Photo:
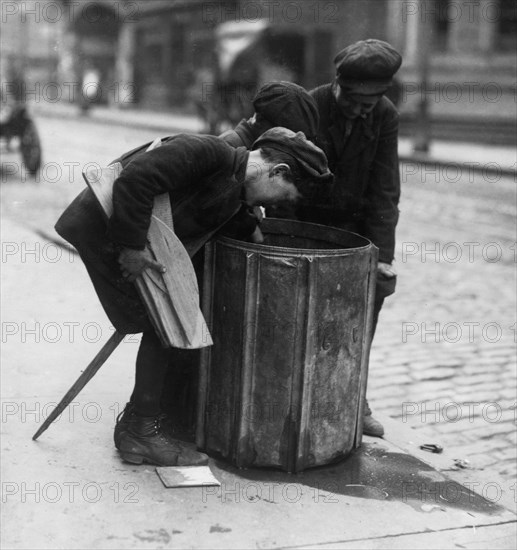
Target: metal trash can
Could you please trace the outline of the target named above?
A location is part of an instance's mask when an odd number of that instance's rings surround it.
[[[370,241],[356,234],[330,227],[294,221],[266,218],[261,227],[266,241],[260,245],[221,237],[210,243],[205,250],[205,267],[202,309],[215,345],[202,350],[198,403],[196,438],[198,447],[213,455],[224,457],[239,467],[276,467],[292,473],[330,463],[345,457],[361,443],[363,405],[366,389],[377,260],[377,249]]]

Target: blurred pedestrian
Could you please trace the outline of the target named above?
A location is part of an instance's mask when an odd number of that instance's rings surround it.
[[[8,151],[12,151],[12,139],[23,134],[23,128],[25,121],[26,85],[23,65],[20,60],[13,57],[8,57],[6,65],[8,70],[4,71],[3,65],[1,70],[0,109],[0,123],[2,126],[0,132],[6,143],[6,147]]]
[[[202,66],[192,71],[191,81],[188,87],[188,95],[197,115],[204,121],[205,125],[203,133],[216,135],[219,117],[218,108],[218,100],[217,95],[214,90],[216,85],[215,80],[215,72],[213,68],[209,66]]]
[[[273,127],[284,127],[295,132],[302,131],[307,138],[314,142],[319,121],[318,109],[315,101],[303,87],[287,81],[265,83],[257,92],[252,101],[254,112],[250,119],[242,119],[236,127],[223,133],[219,137],[234,147],[245,146],[248,150],[262,133]],[[262,242],[263,238],[259,226],[249,239],[253,242]],[[262,217],[261,208],[256,208],[246,214],[257,217],[259,222]],[[227,227],[227,232],[231,237],[231,227]],[[240,220],[244,220],[244,211]]]
[[[99,69],[91,61],[87,61],[82,76],[81,89],[81,93],[79,98],[81,111],[83,114],[87,114],[92,104],[99,101],[102,92],[101,83],[100,85],[101,75]]]

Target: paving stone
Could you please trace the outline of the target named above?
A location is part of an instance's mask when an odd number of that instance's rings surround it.
[[[377,366],[372,367],[372,374],[375,378],[384,380],[384,379],[399,375],[405,375],[409,372],[409,368],[407,365],[403,365],[397,364],[397,366],[389,366],[384,362]]]
[[[457,375],[457,369],[448,367],[442,367],[438,365],[435,367],[431,368],[424,371],[418,371],[413,373],[414,380],[421,381],[436,381],[450,379]]]
[[[392,388],[402,387],[412,383],[412,377],[408,374],[399,374],[392,376],[387,376],[383,377],[385,384],[389,384]]]
[[[517,459],[517,450],[514,448],[507,448],[503,450],[498,450],[494,451],[495,456],[500,460],[511,460],[516,461]]]
[[[502,446],[494,448],[493,442],[486,440],[477,440],[473,442],[469,442],[464,438],[462,438],[464,443],[452,446],[448,446],[447,451],[450,454],[455,454],[462,453],[468,456],[470,455],[474,456],[480,454],[489,454],[494,452],[500,449],[506,448],[503,440],[500,444]]]
[[[483,385],[478,385],[476,390],[476,387],[470,388],[465,388],[458,392],[458,401],[467,402],[484,402],[489,401],[491,397],[494,397],[489,394],[492,392],[483,390]],[[495,401],[499,397],[495,396]]]
[[[373,411],[382,411],[389,416],[397,416],[398,414],[403,415],[403,400],[400,398],[386,399],[382,399],[378,400],[374,398],[372,400],[369,396],[369,402],[371,407]]]
[[[454,386],[454,380],[426,380],[422,381],[416,381],[414,385],[416,390],[411,395],[411,397],[421,394],[424,401],[430,401],[434,402],[438,400],[445,399],[451,392],[451,386]]]
[[[516,429],[513,431],[508,433],[505,437],[505,441],[507,441],[510,445],[515,446],[517,445],[517,426]]]
[[[469,467],[479,469],[489,470],[487,469],[496,470],[495,466],[498,466],[499,461],[491,454],[469,455],[465,453],[459,453],[455,458],[461,459],[469,461]]]
[[[477,435],[479,439],[485,439],[504,440],[504,436],[508,433],[508,426],[503,424],[490,424],[483,427],[476,428]]]
[[[517,476],[517,467],[514,461],[509,461],[502,464],[497,464],[497,470],[499,475],[508,480],[514,483]],[[515,487],[515,485],[512,486]]]
[[[484,360],[476,363],[467,364],[463,367],[463,371],[466,376],[470,376],[483,375],[493,376],[494,372],[494,363],[491,361]],[[502,365],[497,365],[498,371],[502,368],[503,372],[507,368],[507,364],[500,364]]]
[[[387,388],[385,385],[381,385],[369,384],[368,389],[368,395],[375,399],[379,401],[384,401],[388,402],[392,400],[399,402],[405,401],[407,394],[407,388],[403,386],[391,386]]]
[[[442,434],[463,433],[465,428],[464,425],[465,423],[460,420],[457,422],[449,421],[445,421],[441,421],[433,424],[437,431],[438,431]]]

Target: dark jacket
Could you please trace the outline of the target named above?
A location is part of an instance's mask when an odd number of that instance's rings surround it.
[[[250,124],[246,119],[242,119],[237,126],[233,129],[228,130],[219,136],[223,140],[230,145],[234,147],[241,147],[243,146],[250,150],[253,144],[262,132]]]
[[[245,240],[252,235],[259,221],[252,208],[243,203],[240,210],[229,222],[224,225],[220,231],[223,235]],[[254,142],[260,135],[260,130],[257,125],[251,126],[246,119],[243,119],[236,128],[225,132],[218,137],[230,145],[234,148],[244,147],[249,150]],[[149,142],[130,151],[122,155],[112,162],[120,162],[124,167],[144,153],[152,142]],[[174,138],[174,136],[170,136],[161,139],[162,146]],[[187,243],[187,249],[191,248]]]
[[[182,242],[187,243],[213,230],[231,218],[239,208],[248,154],[245,149],[234,149],[213,136],[177,135],[158,148],[135,159],[126,166],[114,184],[113,197],[114,210],[108,224],[108,236],[114,241],[127,247],[144,248],[155,196],[166,192],[170,195],[175,232]]]
[[[136,149],[119,159],[124,168],[114,184],[113,195],[114,212],[107,225],[107,238],[120,245],[140,249],[144,248],[155,196],[164,193],[169,192],[174,222],[174,231],[186,247],[231,218],[239,208],[248,152],[242,148],[236,149],[227,145],[214,136],[199,136],[179,135],[164,139],[161,147],[145,153],[143,148]],[[86,189],[76,199],[63,214],[55,227],[61,235],[72,243],[81,239],[84,227],[88,222],[88,211],[92,202]],[[78,203],[88,204],[86,211]]]
[[[333,190],[330,195],[310,204],[301,204],[295,211],[300,220],[335,226],[360,233],[371,240],[379,249],[379,261],[391,263],[394,257],[395,233],[399,211],[400,182],[397,146],[398,130],[398,114],[392,103],[384,96],[366,119],[355,119],[349,138],[344,142],[344,118],[339,111],[331,89],[331,83],[314,89],[310,93],[318,105],[320,121],[316,144],[324,151],[328,158],[329,168],[334,174]]]
[[[87,187],[67,208],[56,224],[56,232],[76,247],[84,262],[99,298],[109,318],[117,330],[124,333],[142,332],[150,329],[149,319],[133,285],[122,278],[117,260],[121,246],[144,248],[155,196],[168,191],[171,203],[175,232],[192,256],[219,226],[231,218],[241,207],[242,188],[249,153],[243,148],[234,149],[215,136],[199,136],[180,135],[165,139],[161,147],[144,153],[143,147],[133,151],[133,155],[121,157],[124,168],[114,184],[113,197],[114,212],[107,224],[91,191]]]

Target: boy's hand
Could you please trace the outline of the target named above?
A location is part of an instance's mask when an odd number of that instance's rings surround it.
[[[378,273],[386,278],[390,279],[396,276],[397,274],[394,268],[391,264],[389,264],[382,262],[378,262]]]
[[[252,240],[252,242],[262,242],[263,238],[258,226],[262,218],[262,212],[260,207],[253,208],[243,202],[239,211],[222,227],[221,232],[222,234],[231,238],[243,240]]]
[[[140,250],[136,250],[127,248],[123,248],[118,259],[123,277],[130,282],[134,282],[139,275],[148,267],[161,273],[165,273],[166,269],[164,266],[152,258],[150,251],[148,249]]]

